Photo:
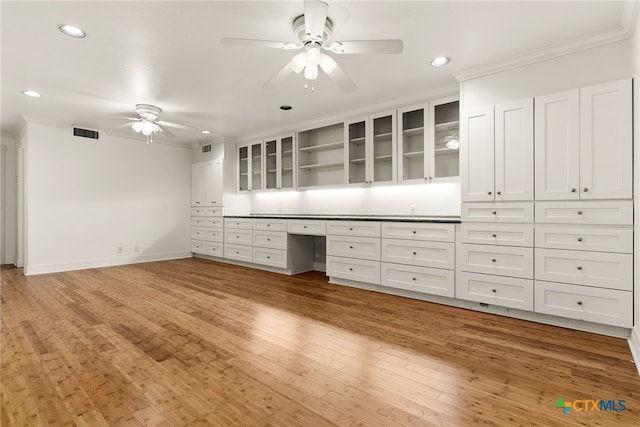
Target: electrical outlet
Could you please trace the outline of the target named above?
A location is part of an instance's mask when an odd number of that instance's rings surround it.
[[[124,247],[121,246],[117,247],[117,252],[118,254],[122,254],[123,252],[123,248]]]

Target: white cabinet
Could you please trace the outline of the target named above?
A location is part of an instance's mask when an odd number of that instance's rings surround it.
[[[277,137],[264,139],[265,163],[265,190],[280,189],[291,189],[295,188],[294,173],[294,137],[292,133],[291,134],[281,135]]]
[[[381,267],[381,283],[383,286],[442,296],[449,297],[454,297],[454,271],[445,269],[422,267],[382,262]]]
[[[448,179],[459,176],[460,165],[459,156],[459,125],[460,121],[458,96],[439,99],[428,103],[405,107],[398,109],[398,181],[403,183],[412,182],[429,182],[440,179]]]
[[[298,188],[340,185],[345,185],[345,167],[344,154],[345,150],[344,131],[344,122],[298,132],[297,137],[297,184]]]
[[[224,245],[224,257],[230,259],[239,261],[252,262],[253,256],[252,244],[253,242],[253,222],[251,218],[224,218],[224,225],[225,234]]]
[[[255,142],[255,143],[244,145],[238,147],[238,191],[258,191],[263,189],[264,152],[263,142]]]
[[[619,81],[535,98],[535,200],[617,199],[630,199],[632,194],[632,118],[631,79]]]
[[[345,138],[346,143],[345,160],[346,173],[349,184],[369,184],[382,182],[387,183],[396,181],[396,156],[397,149],[396,136],[396,110],[374,114],[360,119],[351,120],[345,123]]]
[[[461,120],[461,144],[460,148],[462,187],[462,201],[514,201],[533,200],[533,99],[529,99],[500,105],[480,107],[464,111]]]
[[[327,259],[327,274],[333,278],[352,280],[378,285],[380,284],[380,222],[340,221],[329,221],[327,227],[326,247]]]
[[[466,272],[459,272],[457,280],[456,295],[459,298],[487,304],[502,306],[524,310],[532,311],[534,307],[534,289],[533,280],[510,277],[504,277],[491,275]]]
[[[222,207],[191,207],[191,226],[191,252],[202,255],[204,254],[213,256],[222,257],[222,242],[224,241],[223,228]]]
[[[222,161],[212,161],[210,162],[198,163],[191,165],[191,202],[192,206],[222,206],[223,192],[223,165]]]

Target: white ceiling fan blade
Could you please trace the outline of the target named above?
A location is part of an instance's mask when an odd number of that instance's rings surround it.
[[[303,46],[300,44],[286,42],[255,39],[233,38],[222,38],[221,43],[225,45],[236,46],[259,47],[282,49],[288,50],[301,48]]]
[[[131,117],[121,116],[109,116],[109,117],[121,119],[125,119],[131,121],[139,121],[142,119],[139,117],[135,118]]]
[[[263,89],[270,89],[275,87],[279,85],[285,81],[293,72],[289,62],[283,69],[282,69],[273,77],[268,81],[264,84]]]
[[[161,126],[165,127],[169,127],[186,130],[195,130],[196,128],[171,122],[157,120],[156,123]]]
[[[364,40],[344,41],[334,42],[330,44],[329,49],[333,52],[339,54],[398,54],[403,52],[403,44],[402,40],[394,39],[387,39],[385,40]]]
[[[326,54],[322,54],[321,59],[319,64],[322,69],[345,93],[349,93],[354,91],[358,88],[353,81],[349,78],[337,64],[333,58]]]
[[[328,11],[328,5],[322,1],[316,0],[305,0],[304,9],[305,32],[315,39],[322,39],[324,33],[324,29]]]
[[[170,131],[164,126],[163,126],[158,123],[158,126],[161,131],[163,135],[173,138],[177,136],[176,135]]]

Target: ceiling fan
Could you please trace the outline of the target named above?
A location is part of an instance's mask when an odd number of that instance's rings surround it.
[[[116,117],[129,120],[131,122],[122,126],[130,126],[136,133],[140,133],[147,137],[147,144],[153,142],[153,134],[162,133],[169,137],[175,137],[175,134],[168,130],[167,127],[190,130],[195,128],[166,121],[157,120],[162,110],[161,108],[153,105],[145,104],[137,104],[135,108],[139,118],[116,116]]]
[[[351,92],[356,89],[356,85],[343,71],[332,57],[322,50],[338,54],[400,54],[403,49],[403,41],[397,39],[375,40],[360,40],[327,42],[331,34],[333,27],[332,21],[327,17],[328,9],[328,4],[319,0],[305,0],[304,7],[304,14],[296,18],[293,22],[293,32],[299,42],[285,42],[237,38],[222,38],[221,43],[228,45],[236,45],[294,50],[304,49],[304,51],[294,56],[286,66],[264,85],[264,88],[271,88],[281,83],[292,73],[300,74],[304,70],[305,84],[306,89],[311,83],[311,90],[314,91],[313,82],[318,76],[318,68],[322,69],[344,92]]]

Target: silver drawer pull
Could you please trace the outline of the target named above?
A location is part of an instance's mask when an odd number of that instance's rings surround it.
[[[585,192],[588,192],[589,190],[590,189],[586,187],[582,190]]]
[[[578,190],[576,188],[572,188],[571,191],[572,192],[574,193]]]
[[[353,228],[351,227],[349,227],[349,231],[353,231]]]
[[[495,215],[497,214],[497,211],[493,210],[495,211],[492,211],[492,214]]]
[[[271,241],[271,239],[269,238],[265,239],[268,241]]]
[[[494,238],[498,237],[497,236],[497,234],[493,233],[492,236]]]
[[[349,271],[353,271],[353,268],[349,268]]]
[[[497,195],[501,195],[501,191],[497,191]]]
[[[349,249],[353,249],[353,246],[349,246]]]
[[[200,202],[198,201],[194,202],[197,204],[200,204]]]
[[[580,210],[578,211],[577,212],[578,215],[582,215],[583,213],[584,212]]]
[[[413,230],[412,233],[415,234],[416,234],[416,230]]]
[[[491,262],[496,263],[496,259],[495,258],[491,260]]]
[[[579,306],[583,305],[583,302],[582,301],[577,301],[577,305],[581,305]]]
[[[267,224],[267,227],[270,227],[271,225],[272,224]]]
[[[265,257],[268,259],[270,259],[270,256]]]
[[[583,271],[583,267],[581,266],[577,266],[577,269],[581,271],[582,269]]]
[[[583,238],[582,237],[578,237],[577,240],[578,242],[582,242],[583,240]]]
[[[490,195],[493,193],[490,191],[486,194]]]
[[[305,225],[302,227],[306,229],[308,227]]]
[[[413,255],[417,255],[417,251],[416,253],[414,250]]]
[[[412,281],[416,281],[416,278],[414,277],[413,276]]]
[[[497,293],[497,289],[492,289],[493,294],[494,293]]]

